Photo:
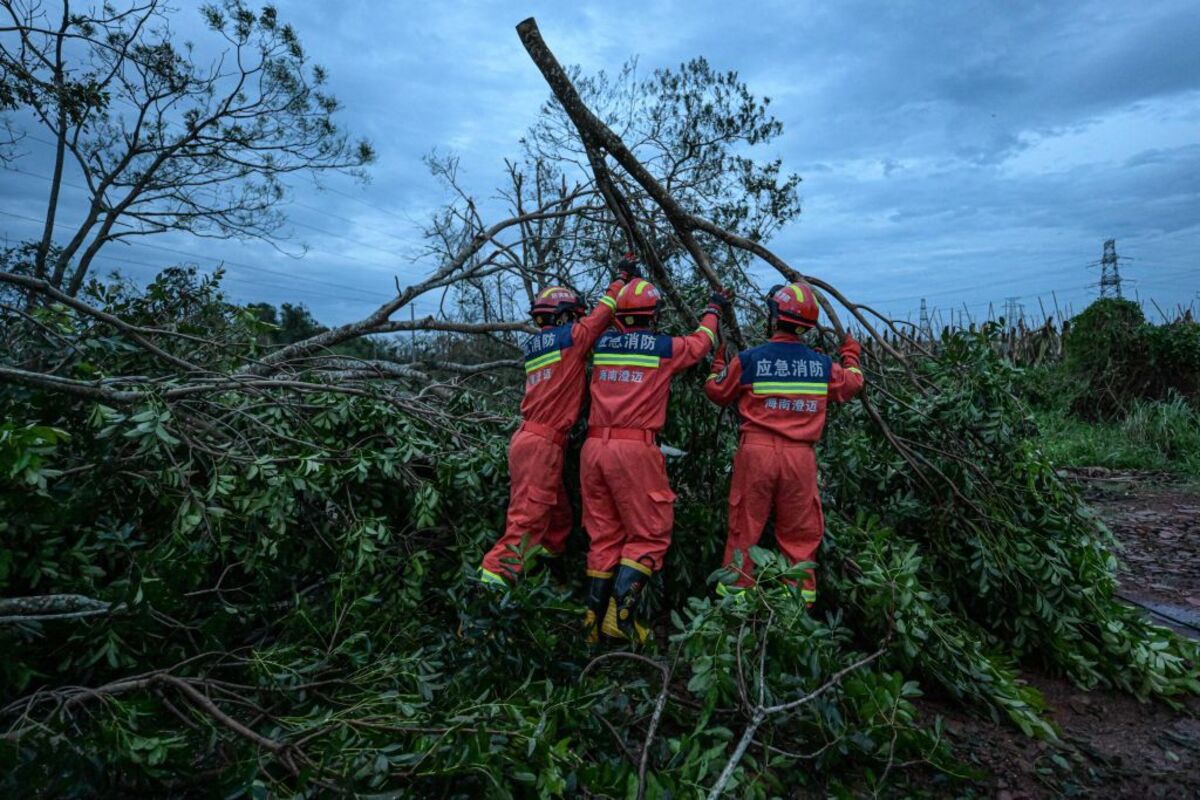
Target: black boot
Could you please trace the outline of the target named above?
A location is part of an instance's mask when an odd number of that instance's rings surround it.
[[[538,568],[546,570],[555,589],[563,592],[569,584],[567,566],[563,557],[559,554],[543,553],[538,559]]]
[[[495,604],[501,601],[509,590],[508,582],[501,576],[481,567],[473,580],[469,581],[458,606],[459,620],[457,635],[461,640],[489,636]]]
[[[598,643],[601,622],[610,599],[611,590],[613,585],[613,573],[589,570],[585,581],[586,601],[586,611],[584,625],[586,639],[589,644]]]
[[[648,582],[650,575],[642,565],[635,567],[623,562],[617,572],[613,587],[613,595],[606,612],[602,628],[602,632],[609,637],[625,640],[643,645],[649,636],[649,631],[637,621],[637,612],[643,590]]]

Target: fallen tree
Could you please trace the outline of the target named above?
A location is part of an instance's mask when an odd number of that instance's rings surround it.
[[[874,342],[869,401],[834,413],[821,456],[829,532],[821,556],[821,601],[811,616],[777,585],[794,569],[766,551],[755,551],[762,582],[738,604],[713,595],[724,527],[733,426],[703,399],[701,370],[681,378],[662,439],[688,454],[670,464],[679,499],[676,541],[653,597],[658,645],[646,654],[595,654],[579,637],[578,586],[537,572],[499,600],[476,594],[470,573],[502,522],[507,490],[503,453],[520,391],[512,376],[518,298],[551,279],[593,289],[618,251],[632,242],[675,303],[666,324],[683,324],[714,282],[753,294],[752,258],[797,277],[761,240],[790,213],[791,180],[751,162],[752,185],[774,182],[759,212],[746,187],[724,184],[730,150],[775,129],[741,83],[696,63],[649,77],[640,93],[657,113],[631,115],[625,127],[602,121],[587,105],[630,95],[561,69],[529,20],[518,33],[559,100],[545,108],[521,167],[511,162],[505,210],[496,223],[460,184],[452,162],[435,163],[454,199],[429,225],[429,277],[402,288],[365,319],[271,349],[261,346],[262,321],[223,299],[218,280],[170,269],[144,292],[93,282],[65,293],[17,258],[0,275],[6,306],[0,382],[0,588],[13,610],[0,632],[14,657],[0,663],[0,786],[45,794],[220,792],[317,795],[334,792],[518,796],[770,796],[797,790],[901,793],[913,775],[965,781],[936,720],[921,719],[914,704],[924,685],[1052,742],[1038,694],[1019,679],[1021,664],[1039,664],[1086,687],[1109,686],[1160,702],[1198,691],[1195,648],[1116,602],[1111,539],[1038,450],[1037,433],[1014,390],[1022,375],[993,348],[994,328],[950,336],[935,353],[918,341],[901,353],[886,340],[904,333],[813,276],[836,337],[849,321]],[[364,335],[413,330],[429,337],[396,359],[365,359],[337,349]],[[406,322],[396,312],[440,295],[445,312]],[[760,320],[747,301],[739,308],[745,340]],[[581,536],[574,536],[565,563],[581,574]]]

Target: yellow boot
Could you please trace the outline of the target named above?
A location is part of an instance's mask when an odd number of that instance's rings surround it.
[[[613,595],[609,602],[601,629],[603,635],[620,640],[626,640],[643,645],[649,637],[649,630],[636,619],[637,609],[642,593],[651,573],[643,564],[623,560],[616,576],[613,588]]]

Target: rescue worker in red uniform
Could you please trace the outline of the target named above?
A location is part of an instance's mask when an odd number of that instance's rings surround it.
[[[673,337],[655,332],[655,325],[662,303],[657,289],[644,279],[634,279],[616,296],[616,327],[602,335],[594,348],[588,437],[581,454],[583,521],[591,542],[587,560],[587,593],[585,627],[589,641],[598,641],[597,623],[606,636],[643,642],[647,632],[636,622],[636,607],[649,577],[661,567],[672,536],[674,494],[668,482],[664,457],[654,438],[664,425],[672,375],[696,364],[708,354],[718,337],[720,313],[730,306],[725,294],[714,293],[697,330],[688,336]]]
[[[790,563],[813,562],[824,531],[814,447],[822,435],[828,402],[847,402],[862,389],[861,346],[848,334],[839,351],[841,365],[805,344],[802,337],[818,322],[819,308],[812,289],[803,282],[774,287],[767,295],[769,342],[741,352],[725,364],[723,351],[717,355],[705,388],[707,396],[720,407],[735,403],[740,419],[740,442],[734,458],[728,513],[728,537],[722,563],[738,573],[737,587],[753,585],[753,566],[748,549],[756,545],[773,510],[775,514],[775,534],[780,550]],[[810,571],[800,592],[810,606],[816,599],[815,576]],[[741,553],[740,565],[735,564],[736,553]]]
[[[610,326],[618,292],[636,272],[636,258],[628,253],[619,265],[619,274],[591,313],[583,317],[584,305],[575,293],[558,285],[541,290],[529,312],[540,330],[524,341],[525,395],[520,408],[523,420],[509,445],[510,496],[505,529],[499,540],[484,557],[479,576],[483,583],[503,587],[521,572],[520,546],[540,545],[553,556],[561,553],[571,528],[572,514],[562,477],[564,450],[567,434],[579,416],[585,389],[587,356],[598,337]]]

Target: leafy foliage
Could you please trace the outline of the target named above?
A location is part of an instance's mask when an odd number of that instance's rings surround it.
[[[1158,400],[1167,398],[1172,392],[1194,400],[1200,393],[1200,324],[1184,319],[1158,326],[1147,323],[1139,305],[1129,300],[1102,297],[1072,321],[1071,329],[1065,340],[1067,372],[1075,382],[1071,409],[1084,419],[1111,419],[1126,415],[1137,399]]]
[[[9,330],[21,359],[60,359],[64,376],[149,375],[162,379],[137,405],[113,405],[39,389],[6,387],[0,394],[0,594],[80,594],[112,604],[103,617],[4,625],[3,697],[0,787],[52,796],[141,792],[310,795],[390,791],[406,797],[635,795],[649,720],[661,705],[661,723],[647,750],[646,796],[694,796],[712,786],[745,726],[747,695],[778,704],[804,697],[882,643],[884,654],[813,699],[766,720],[727,784],[737,796],[769,798],[803,785],[818,793],[849,795],[902,784],[918,766],[948,783],[972,777],[952,760],[937,721],[920,717],[913,702],[927,686],[1013,723],[1032,735],[1053,737],[1037,694],[1019,681],[1018,663],[1036,660],[1086,686],[1101,684],[1160,699],[1197,691],[1194,648],[1114,602],[1109,536],[1054,473],[1036,443],[1036,427],[1012,391],[1024,375],[994,355],[986,332],[945,339],[941,358],[920,366],[924,393],[882,368],[871,397],[896,434],[918,445],[930,473],[943,472],[959,493],[924,483],[852,405],[835,411],[821,455],[829,532],[821,556],[821,601],[810,616],[782,580],[796,571],[766,549],[753,551],[763,581],[739,600],[714,597],[733,431],[702,397],[700,371],[681,377],[664,439],[689,454],[669,464],[680,499],[675,542],[655,598],[658,642],[651,654],[670,680],[643,661],[614,656],[598,661],[578,632],[582,537],[573,536],[562,579],[538,569],[505,596],[481,592],[470,575],[502,523],[507,491],[504,454],[515,397],[463,391],[434,405],[388,385],[360,395],[317,389],[296,397],[274,390],[222,391],[194,400],[168,399],[175,376],[167,365],[60,306],[44,305]],[[258,313],[225,304],[217,283],[175,270],[143,293],[95,283],[88,292],[121,317],[176,330],[171,352],[213,367],[264,347]],[[59,346],[41,350],[18,332],[34,324],[54,331]],[[950,459],[951,439],[965,437],[971,460]]]

